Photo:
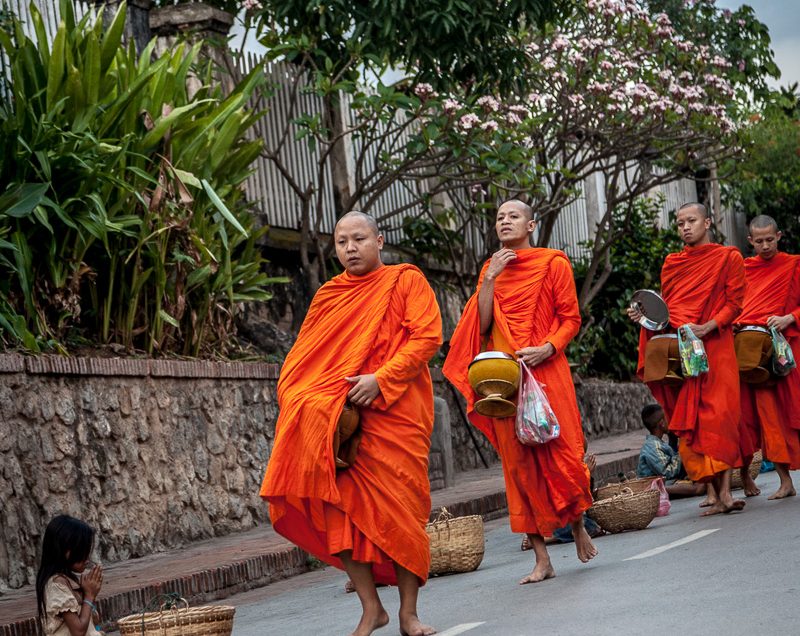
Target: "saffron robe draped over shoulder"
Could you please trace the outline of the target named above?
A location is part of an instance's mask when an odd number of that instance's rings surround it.
[[[296,342],[285,361],[278,384],[279,413],[274,444],[260,493],[269,503],[273,529],[322,561],[344,569],[337,554],[344,550],[353,550],[353,560],[371,563],[376,582],[396,584],[395,563],[410,571],[425,583],[430,565],[429,541],[424,528],[430,513],[428,458],[433,421],[433,394],[428,362],[441,345],[441,319],[435,296],[420,270],[410,265],[384,266],[362,277],[343,273],[325,284],[315,295]],[[369,407],[359,407],[362,436],[355,462],[346,470],[335,471],[332,442],[334,432],[350,386],[344,377],[375,373],[381,392]]]
[[[748,455],[761,448],[765,458],[777,463],[786,464],[793,470],[800,468],[800,372],[796,367],[786,377],[778,379],[774,386],[761,386],[741,383],[743,454]],[[792,348],[795,358],[800,361],[800,256],[779,252],[768,261],[758,256],[745,259],[745,274],[747,283],[743,311],[736,321],[740,325],[766,326],[768,317],[792,314],[796,321],[782,332]]]
[[[738,366],[733,341],[732,324],[741,311],[745,285],[743,259],[737,248],[711,243],[696,247],[686,247],[680,252],[668,254],[661,272],[662,294],[670,311],[670,325],[674,330],[687,323],[702,324],[714,318],[719,327],[702,339],[709,361],[709,372],[694,378],[687,378],[677,387],[655,382],[647,384],[669,420],[669,429],[679,436],[679,450],[689,477],[695,481],[708,481],[716,474],[728,468],[741,465],[739,442],[740,403]],[[653,332],[641,328],[637,373],[643,377],[645,347]]]
[[[495,281],[492,331],[485,343],[481,335],[478,298],[488,264],[483,267],[476,292],[467,303],[450,343],[450,349],[443,368],[444,374],[467,400],[469,421],[486,435],[496,449],[502,461],[512,531],[546,536],[579,517],[592,503],[588,470],[584,462],[583,432],[570,370],[564,350],[580,328],[580,316],[571,265],[564,252],[541,248],[531,248],[516,251],[517,258],[511,261]],[[556,354],[532,369],[534,377],[542,384],[561,427],[560,437],[544,445],[533,447],[523,445],[516,438],[514,418],[490,418],[482,416],[474,410],[475,394],[468,381],[468,365],[481,350],[501,350],[511,354],[524,347],[545,345],[548,341],[556,348]]]

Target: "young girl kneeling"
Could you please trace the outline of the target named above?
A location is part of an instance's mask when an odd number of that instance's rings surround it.
[[[36,590],[39,616],[45,636],[99,636],[103,633],[95,627],[93,617],[96,611],[95,602],[102,585],[102,568],[98,565],[91,565],[89,557],[93,548],[94,530],[84,522],[66,515],[59,515],[51,520],[45,531],[41,561],[36,580]]]

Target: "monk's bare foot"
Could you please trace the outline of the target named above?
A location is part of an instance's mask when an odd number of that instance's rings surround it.
[[[760,495],[761,493],[754,480],[747,473],[745,478],[743,476],[743,487],[744,493],[746,497],[751,497]]]
[[[768,497],[768,500],[776,500],[796,496],[796,489],[792,486],[785,487],[781,486],[777,491]]]
[[[719,514],[727,512],[727,509],[721,502],[717,501],[716,503],[709,505],[707,509],[700,516],[710,516]]]
[[[709,516],[724,513],[729,513],[743,510],[746,504],[744,500],[730,497],[725,500],[721,500],[704,512],[701,516]]]
[[[522,541],[521,546],[521,550],[523,551],[527,551],[532,549],[532,546],[529,539],[527,535],[524,535]]]
[[[706,496],[706,498],[698,506],[702,508],[708,507],[712,507],[716,506],[720,501],[715,497]]]
[[[582,525],[578,530],[573,529],[573,535],[575,542],[578,559],[585,564],[597,555],[598,551],[585,528]]]
[[[388,614],[382,606],[380,608],[373,611],[364,610],[362,617],[356,629],[352,632],[351,636],[370,636],[376,630],[388,624],[389,620]]]
[[[352,580],[348,579],[345,584],[344,589],[345,593],[351,593],[355,592],[355,586],[352,581]]]
[[[725,513],[728,513],[743,510],[746,504],[745,500],[737,499],[733,499],[726,507]]]
[[[406,615],[400,614],[400,631],[403,636],[429,636],[436,633],[436,629],[421,622],[416,614],[410,614]]]
[[[549,560],[537,562],[532,572],[527,576],[520,580],[520,585],[522,585],[541,582],[547,579],[554,578],[556,575],[555,571],[551,563]]]

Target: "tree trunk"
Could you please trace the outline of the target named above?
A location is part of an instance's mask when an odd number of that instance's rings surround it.
[[[325,123],[332,145],[329,157],[330,162],[333,196],[335,218],[339,219],[344,214],[351,210],[354,186],[349,165],[353,161],[348,157],[349,141],[343,134],[347,126],[341,101],[339,97],[331,94],[325,96],[324,102],[325,114]]]

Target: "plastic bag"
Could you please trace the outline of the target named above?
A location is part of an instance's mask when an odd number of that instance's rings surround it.
[[[656,516],[667,516],[669,513],[671,508],[671,504],[662,476],[652,480],[648,490],[656,490],[660,493],[658,510]]]
[[[681,365],[684,377],[695,377],[707,372],[709,368],[707,355],[702,341],[696,337],[688,325],[684,325],[678,328],[678,340]]]
[[[518,440],[524,445],[533,446],[544,444],[558,437],[560,433],[560,426],[543,389],[526,365],[521,362],[522,372],[522,384],[519,391],[515,428]]]
[[[770,331],[773,345],[772,368],[773,373],[778,376],[785,376],[789,374],[792,369],[796,367],[796,362],[790,345],[783,335],[775,328],[771,328]]]

